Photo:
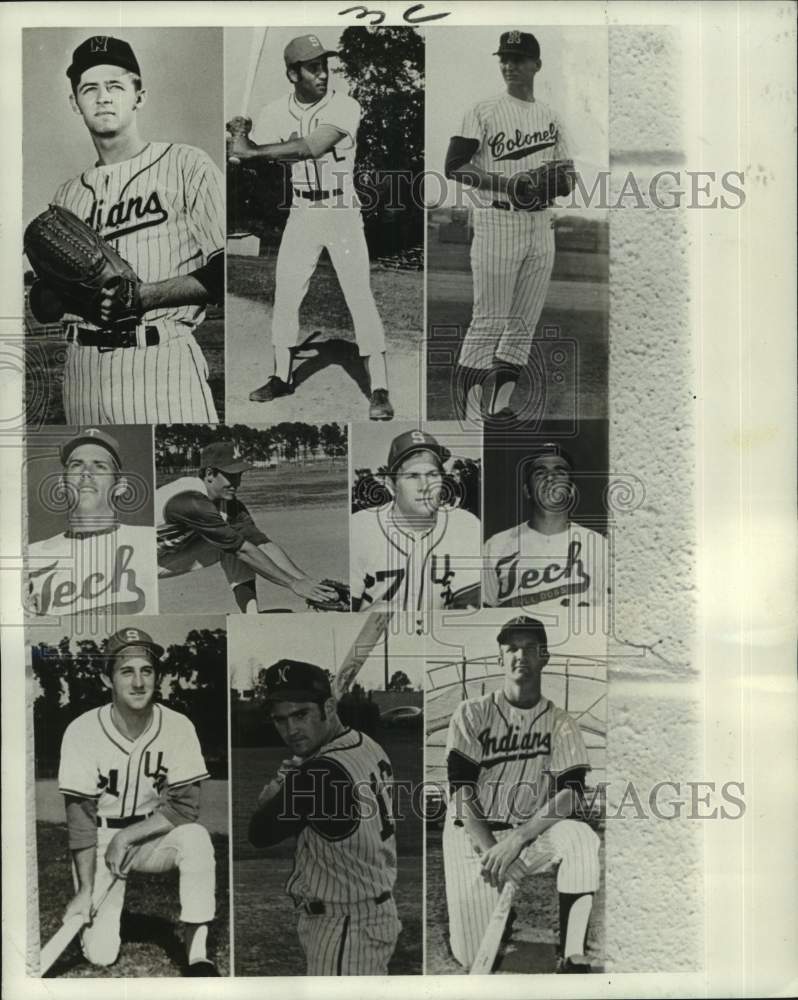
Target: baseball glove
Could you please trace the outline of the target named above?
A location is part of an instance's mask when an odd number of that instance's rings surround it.
[[[24,236],[24,250],[38,278],[31,288],[29,302],[35,318],[41,322],[54,322],[66,312],[73,313],[100,327],[119,328],[135,325],[141,317],[140,280],[133,268],[96,232],[72,212],[58,205],[51,205],[49,209],[37,217],[27,226]]]
[[[316,601],[310,598],[306,599],[306,603],[309,608],[319,611],[325,611],[348,612],[351,610],[350,598],[350,589],[347,585],[337,581],[329,579],[325,579],[321,581],[321,585],[335,591],[337,596],[326,601]]]
[[[516,209],[535,212],[547,207],[557,198],[569,194],[573,187],[574,169],[573,161],[568,160],[552,160],[532,170],[515,175],[510,180],[507,191],[510,202]]]

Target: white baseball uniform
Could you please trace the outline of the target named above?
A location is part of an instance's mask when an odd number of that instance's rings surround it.
[[[500,689],[478,698],[462,702],[454,712],[447,735],[447,757],[454,751],[478,768],[476,788],[481,807],[496,839],[501,840],[511,829],[535,815],[549,797],[550,781],[572,769],[591,767],[579,727],[571,716],[544,697],[534,707],[521,709],[510,704]],[[450,801],[443,834],[444,867],[451,948],[456,959],[464,966],[471,966],[501,891],[482,880],[480,860],[456,812],[455,800]],[[599,885],[598,837],[586,823],[567,818],[552,825],[521,853],[511,870],[514,881],[523,879],[525,872],[558,863],[557,886],[559,893],[595,893]]]
[[[93,166],[59,188],[53,200],[85,220],[128,261],[143,282],[149,283],[190,274],[224,251],[225,235],[221,173],[205,152],[184,144],[149,142],[139,154],[118,164]],[[64,405],[67,424],[217,422],[217,415],[207,380],[209,368],[193,333],[206,314],[203,305],[183,305],[149,310],[136,329],[136,346],[112,349],[78,345],[80,330],[98,331],[79,316],[66,323],[68,346],[64,374]]]
[[[474,293],[473,318],[463,341],[459,364],[489,370],[499,361],[524,366],[528,359],[535,330],[543,308],[554,260],[555,248],[552,215],[547,208],[532,213],[513,209],[505,197],[494,197],[482,190],[474,193],[481,204],[473,209],[474,237],[471,248]],[[484,170],[508,177],[541,166],[545,161],[571,158],[563,127],[556,114],[542,101],[524,101],[505,94],[477,103],[465,115],[459,135],[480,143],[470,161]]]
[[[194,726],[187,717],[160,704],[154,704],[151,725],[133,742],[115,726],[111,704],[83,713],[66,728],[62,743],[58,779],[62,795],[96,802],[97,860],[91,904],[99,903],[114,878],[104,863],[105,850],[118,830],[141,820],[158,809],[167,793],[209,778]],[[179,868],[180,919],[185,922],[203,924],[212,920],[215,912],[215,857],[208,831],[198,823],[184,823],[135,847],[130,871],[157,872]],[[92,924],[83,930],[81,939],[85,957],[95,965],[109,965],[117,958],[120,944],[120,921],[125,895],[126,880],[117,878]]]
[[[259,144],[278,143],[309,136],[319,126],[333,126],[345,135],[328,153],[318,158],[299,161],[292,165],[293,201],[278,253],[272,329],[272,344],[288,348],[295,346],[299,338],[299,310],[322,250],[326,248],[337,274],[353,323],[360,354],[364,356],[385,351],[384,329],[370,287],[370,265],[359,202],[354,185],[357,132],[361,115],[359,103],[347,95],[330,89],[322,99],[311,105],[299,104],[293,92],[267,105],[255,122],[251,137]]]
[[[288,774],[282,792],[252,817],[250,839],[259,846],[278,842],[293,833],[298,833],[294,869],[285,887],[299,911],[298,934],[307,959],[307,975],[386,975],[401,927],[393,895],[397,866],[392,804],[392,767],[383,749],[366,735],[348,728],[303,762],[299,769]]]
[[[105,616],[128,615],[138,613],[156,614],[158,610],[155,530],[148,526],[133,526],[119,523],[105,531],[87,532],[69,531],[29,544],[27,552],[27,579],[25,605],[31,613],[43,616],[77,615],[101,611]]]
[[[412,531],[397,523],[394,505],[356,512],[350,519],[350,582],[354,611],[386,610],[426,612],[450,608],[460,595],[474,588],[474,604],[479,607],[480,557],[480,520],[463,509],[439,509],[434,527],[426,531]]]
[[[608,631],[608,597],[611,576],[608,541],[602,534],[571,521],[565,531],[547,535],[534,529],[524,522],[494,535],[485,542],[482,593],[484,606],[523,607],[536,614],[551,615],[575,627],[579,622],[589,623],[590,618],[603,631]]]

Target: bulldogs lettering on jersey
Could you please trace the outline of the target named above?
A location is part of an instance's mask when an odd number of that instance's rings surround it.
[[[160,704],[154,704],[151,725],[136,740],[131,741],[116,728],[110,703],[82,714],[67,727],[62,742],[58,781],[61,794],[97,799],[97,815],[102,818],[120,818],[145,815],[155,810],[165,788],[175,788],[204,780],[209,777],[194,726],[187,717]]]

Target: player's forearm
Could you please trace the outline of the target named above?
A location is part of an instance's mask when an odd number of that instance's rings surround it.
[[[569,788],[565,788],[547,801],[533,817],[516,827],[514,833],[525,843],[532,842],[551,826],[563,819],[570,817],[575,809],[576,802],[573,790]]]
[[[273,143],[260,145],[253,143],[247,149],[240,152],[236,150],[235,155],[238,159],[252,163],[257,161],[266,162],[296,162],[311,158],[313,154],[305,138],[299,138],[280,143]]]
[[[129,847],[146,840],[167,833],[175,827],[169,818],[160,811],[156,811],[148,817],[140,822],[129,827],[123,828],[118,835]]]
[[[252,542],[245,541],[236,554],[239,559],[261,576],[281,586],[290,588],[295,581],[302,577],[297,577],[287,572],[275,563],[276,562]]]
[[[303,579],[307,578],[307,573],[295,564],[284,550],[276,542],[269,542],[260,547],[277,566],[289,574],[295,579]]]
[[[450,171],[451,178],[460,183],[486,191],[492,194],[503,194],[507,192],[509,178],[503,175],[486,171],[473,163],[469,163]]]
[[[484,850],[494,846],[496,840],[485,817],[475,790],[469,785],[456,790],[453,795],[457,817],[462,820],[463,826],[472,843]]]
[[[144,312],[167,307],[185,305],[206,305],[211,299],[207,288],[197,279],[191,275],[186,275],[152,283],[142,283],[140,290],[142,308]]]
[[[97,850],[95,846],[72,850],[72,856],[78,884],[78,893],[90,893],[93,887],[96,869]]]

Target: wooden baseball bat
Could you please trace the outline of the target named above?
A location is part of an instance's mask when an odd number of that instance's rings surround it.
[[[336,675],[334,687],[334,695],[339,698],[349,690],[363,664],[387,630],[391,617],[391,612],[373,612],[367,614],[363,625]]]
[[[500,895],[487,926],[477,954],[469,971],[469,975],[487,975],[491,973],[509,915],[516,889],[515,882],[507,882]]]
[[[264,28],[257,28],[252,31],[248,65],[244,85],[241,108],[241,113],[246,116],[250,114],[249,106],[251,102],[255,79],[258,67],[267,35],[268,29]]]

